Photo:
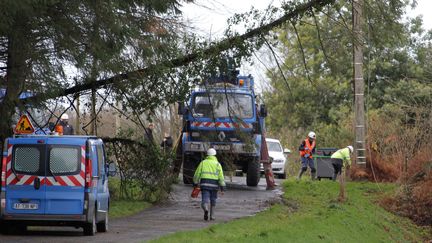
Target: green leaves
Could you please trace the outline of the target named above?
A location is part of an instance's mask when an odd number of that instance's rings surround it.
[[[287,80],[282,77],[280,69],[276,67],[266,74],[271,80],[272,89],[263,94],[269,110],[268,126],[272,134],[278,134],[282,131],[290,130],[290,135],[300,136],[289,140],[297,140],[304,135],[305,131],[321,129],[321,137],[328,141],[320,140],[320,146],[333,146],[340,143],[335,138],[344,139],[348,142],[352,141],[349,133],[353,99],[352,74],[352,57],[351,6],[349,2],[338,2],[331,8],[324,8],[310,16],[306,16],[278,31],[279,37],[279,54],[282,58],[282,71]],[[430,46],[431,37],[422,32],[421,22],[417,19],[407,22],[402,20],[407,1],[365,1],[365,12],[364,39],[360,40],[364,45],[364,78],[367,85],[366,96],[368,109],[380,109],[389,102],[404,106],[414,107],[431,105],[430,92],[430,65],[426,65],[432,58]],[[285,82],[289,83],[291,90],[287,89]]]

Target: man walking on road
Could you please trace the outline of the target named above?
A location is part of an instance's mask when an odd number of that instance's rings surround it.
[[[343,167],[349,168],[351,164],[351,161],[350,156],[353,152],[353,146],[350,145],[345,148],[337,150],[336,152],[332,154],[331,159],[332,164],[334,168],[333,182],[334,181],[335,181],[337,177],[338,173],[340,175]]]
[[[202,201],[201,206],[204,211],[204,220],[209,220],[209,202],[210,204],[210,220],[214,220],[215,209],[218,189],[221,188],[221,193],[223,196],[225,184],[223,172],[221,164],[218,161],[216,157],[216,149],[210,148],[207,152],[207,156],[199,165],[195,172],[193,180],[194,186],[195,187],[199,186],[201,190],[202,194]]]
[[[316,135],[313,131],[309,132],[308,137],[303,141],[299,147],[299,150],[301,158],[302,166],[297,179],[300,180],[303,173],[306,171],[308,166],[310,167],[311,171],[311,177],[313,181],[315,179],[316,171],[312,154],[315,153],[315,148],[316,144],[315,139],[316,139]]]

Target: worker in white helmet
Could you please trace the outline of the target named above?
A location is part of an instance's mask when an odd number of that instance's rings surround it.
[[[59,124],[63,127],[63,135],[74,135],[74,131],[73,126],[69,124],[69,118],[68,114],[64,113],[63,115],[62,113]]]
[[[354,150],[353,146],[350,145],[342,149],[337,150],[336,152],[331,155],[331,160],[334,170],[333,180],[335,181],[337,177],[337,175],[340,175],[342,171],[342,168],[346,167],[346,168],[350,167],[351,163],[351,161],[350,157]]]
[[[312,131],[311,130],[305,140],[303,140],[299,147],[299,149],[302,165],[297,179],[300,180],[303,173],[306,172],[308,166],[311,170],[311,176],[312,180],[314,180],[316,176],[316,170],[313,158],[313,154],[315,153],[316,141],[316,134]]]
[[[224,190],[225,186],[224,176],[221,164],[218,161],[216,157],[216,151],[213,147],[207,150],[207,156],[199,165],[195,172],[193,180],[194,187],[199,186],[201,190],[202,196],[202,201],[201,206],[204,211],[204,220],[208,221],[209,217],[209,211],[210,213],[210,220],[215,220],[214,213],[215,208],[218,190],[220,187],[222,195]],[[208,207],[210,202],[210,208]]]

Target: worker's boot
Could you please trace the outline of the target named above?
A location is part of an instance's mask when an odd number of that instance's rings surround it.
[[[336,174],[335,172],[332,178],[333,181],[336,181],[337,176],[337,172]]]
[[[204,209],[204,220],[206,220],[207,222],[208,218],[209,209],[208,211],[208,205],[207,203],[203,203],[201,204],[203,211]]]
[[[215,215],[215,206],[213,205],[211,205],[210,210],[210,220],[215,220],[214,213]]]
[[[311,180],[315,180],[316,178],[316,172],[311,172]]]
[[[306,170],[300,169],[297,179],[298,180],[300,180],[301,179],[302,175],[305,171]]]

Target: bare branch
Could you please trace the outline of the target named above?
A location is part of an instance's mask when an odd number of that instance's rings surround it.
[[[294,22],[292,21],[290,21],[294,29],[295,35],[296,33],[297,41],[298,41],[302,56],[303,63],[305,68],[306,74],[307,77],[312,86],[316,87],[315,86],[315,85],[311,79],[309,74],[309,70],[306,62],[306,58],[300,37],[297,29]]]
[[[52,98],[69,95],[86,90],[97,89],[126,80],[144,76],[150,73],[154,70],[157,70],[163,68],[171,68],[183,66],[189,63],[214,56],[215,54],[229,49],[251,38],[268,33],[271,30],[281,25],[290,20],[300,16],[314,7],[321,7],[333,3],[333,0],[312,0],[299,5],[289,12],[272,22],[254,29],[244,34],[228,38],[217,43],[209,47],[187,55],[155,64],[142,69],[116,75],[105,79],[97,80],[88,80],[83,83],[53,94],[45,96],[39,95],[23,100],[23,102],[33,102],[46,100]]]

